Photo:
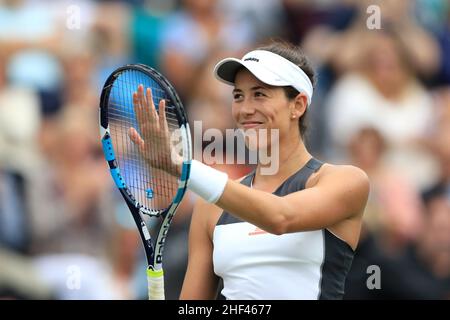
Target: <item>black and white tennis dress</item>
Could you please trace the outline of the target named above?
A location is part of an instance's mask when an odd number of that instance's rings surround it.
[[[267,233],[251,224],[240,220],[227,212],[223,212],[214,230],[213,239],[214,248],[213,255],[214,272],[223,279],[223,289],[220,293],[227,299],[343,299],[344,289],[346,276],[351,266],[354,253],[351,247],[345,242],[326,229],[277,235]],[[302,168],[283,182],[273,194],[283,196],[304,189],[308,178],[321,167],[323,163],[313,158]],[[254,171],[240,182],[249,187],[254,175]]]

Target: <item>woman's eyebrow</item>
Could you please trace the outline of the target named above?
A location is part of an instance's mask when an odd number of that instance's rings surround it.
[[[251,87],[250,90],[253,91],[259,90],[262,89],[268,90],[271,88],[264,86],[259,85],[257,86]],[[233,89],[232,93],[239,93],[244,91],[238,88],[234,88],[236,89]]]
[[[269,87],[261,86],[255,86],[251,88],[252,89],[249,89],[253,91],[262,89],[269,90]]]

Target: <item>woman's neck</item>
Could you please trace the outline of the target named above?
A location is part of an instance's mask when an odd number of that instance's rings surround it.
[[[271,160],[269,164],[262,164],[260,162],[257,166],[255,176],[253,183],[266,185],[267,184],[278,184],[286,179],[297,171],[307,163],[312,157],[306,148],[302,140],[297,138],[294,142],[283,144],[280,143],[278,155],[271,155]],[[271,167],[270,174],[267,174],[269,168]]]

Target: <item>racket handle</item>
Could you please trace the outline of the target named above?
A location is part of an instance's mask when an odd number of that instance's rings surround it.
[[[164,288],[164,280],[163,269],[155,271],[149,268],[147,270],[148,290],[149,300],[163,300],[165,299]]]

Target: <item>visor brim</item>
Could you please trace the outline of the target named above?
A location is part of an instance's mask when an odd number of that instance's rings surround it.
[[[234,85],[235,79],[237,73],[241,68],[245,68],[257,78],[257,79],[266,84],[276,86],[284,86],[289,84],[282,80],[272,72],[263,67],[258,65],[253,62],[248,62],[244,61],[234,58],[226,58],[217,63],[214,69],[214,74],[218,80],[230,85]]]

